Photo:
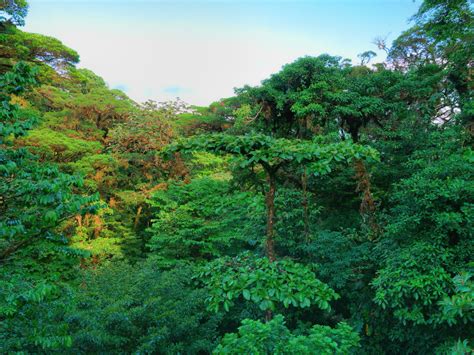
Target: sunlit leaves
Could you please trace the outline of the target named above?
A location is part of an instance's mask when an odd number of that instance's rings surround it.
[[[174,143],[166,148],[166,153],[171,154],[177,151],[184,152],[207,151],[219,154],[227,154],[236,155],[243,158],[241,162],[242,168],[257,164],[267,164],[274,166],[281,164],[301,164],[314,163],[310,169],[310,173],[317,175],[330,172],[330,167],[335,163],[346,163],[356,159],[365,159],[378,160],[378,154],[374,149],[347,142],[324,144],[318,142],[279,138],[273,138],[267,135],[259,134],[236,136],[220,134],[202,135]]]

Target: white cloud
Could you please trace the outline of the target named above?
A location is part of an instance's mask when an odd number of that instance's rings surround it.
[[[342,3],[319,0],[304,6],[291,3],[281,6],[266,0],[259,0],[260,6],[248,1],[210,1],[140,1],[122,0],[110,4],[105,1],[65,0],[59,1],[31,0],[31,10],[27,20],[27,30],[57,37],[81,55],[80,67],[89,68],[105,79],[111,86],[124,89],[129,96],[138,101],[153,99],[160,101],[173,98],[177,95],[189,103],[205,105],[224,97],[233,96],[233,88],[247,84],[255,85],[288,63],[303,55],[317,55],[327,52],[355,59],[357,54],[373,46],[369,43],[375,35],[386,32],[386,28],[393,29],[394,25],[405,27],[405,16],[396,16],[379,19],[371,12],[372,0],[359,12],[345,19],[351,13],[351,8]],[[375,23],[368,20],[375,18],[380,29],[374,29]],[[234,5],[215,5],[222,2]]]
[[[285,64],[306,53],[304,49],[312,46],[306,41],[299,41],[296,47],[289,38],[262,32],[239,36],[226,34],[209,37],[207,33],[193,32],[195,33],[157,31],[142,33],[110,33],[82,32],[80,37],[69,40],[82,56],[80,66],[89,68],[106,78],[112,87],[125,86],[127,94],[136,100],[143,101],[149,98],[163,100],[180,96],[183,100],[195,104],[207,104],[222,97],[232,96],[233,88],[249,84],[255,85]],[[170,90],[170,88],[180,88],[180,90]]]

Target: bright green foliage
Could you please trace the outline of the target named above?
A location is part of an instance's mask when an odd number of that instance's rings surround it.
[[[5,145],[11,142],[11,137],[25,135],[33,123],[28,112],[11,103],[8,93],[14,93],[18,94],[25,89],[23,85],[31,84],[33,80],[28,67],[21,63],[15,67],[13,72],[5,74],[1,79],[3,109],[0,113],[2,120],[2,126],[0,140],[3,149],[0,156],[0,193],[2,197],[0,208],[2,212],[0,219],[0,259],[5,259],[22,247],[45,239],[58,242],[63,244],[67,242],[62,235],[55,233],[55,228],[63,221],[71,216],[80,212],[89,199],[75,195],[73,189],[81,184],[81,179],[61,173],[56,166],[49,164],[40,164],[36,158],[23,149],[18,150]]]
[[[108,186],[114,185],[117,179],[116,174],[116,170],[118,169],[119,163],[114,156],[107,154],[91,154],[85,156],[77,161],[68,163],[67,168],[85,177],[84,185],[93,191],[97,190],[102,191],[107,190]],[[89,146],[93,149],[96,145],[92,144]]]
[[[455,288],[455,293],[451,297],[447,297],[439,303],[443,308],[443,320],[447,320],[448,323],[455,324],[460,321],[465,324],[473,321],[474,317],[474,283],[471,278],[473,277],[471,272],[462,272],[462,273],[454,277],[453,281]]]
[[[0,122],[0,144],[5,144],[10,142],[10,138],[22,136],[37,122],[38,117],[32,112],[23,110],[16,104],[12,103],[11,95],[17,95],[23,93],[27,87],[34,85],[36,82],[34,77],[37,72],[29,66],[21,62],[14,67],[12,71],[6,73],[1,76],[0,87],[0,99],[2,103],[0,114],[2,119]]]
[[[81,184],[81,180],[75,177],[63,174],[58,171],[57,167],[45,165],[37,162],[24,151],[19,151],[12,154],[3,155],[17,171],[14,180],[8,177],[12,170],[4,169],[0,184],[0,191],[3,197],[1,208],[3,212],[0,219],[0,233],[1,257],[5,258],[23,246],[45,239],[62,243],[68,243],[62,235],[55,233],[55,227],[66,219],[71,217],[78,213],[87,211],[82,207],[92,199],[78,196],[74,194],[73,189]]]
[[[285,325],[283,316],[277,315],[274,319],[266,323],[246,319],[242,321],[242,325],[238,329],[238,333],[226,334],[218,347],[214,350],[213,354],[307,354],[322,354],[326,355],[335,354],[348,354],[352,350],[358,346],[359,338],[350,326],[345,323],[339,323],[334,329],[327,326],[314,326],[304,335],[300,335],[292,334]]]
[[[468,354],[473,352],[473,348],[470,346],[468,341],[466,340],[460,341],[462,340],[458,340],[454,345],[437,348],[437,352],[440,353],[448,353],[452,355],[463,355]]]
[[[24,32],[11,25],[2,25],[3,29],[0,33],[0,48],[2,48],[2,58],[0,61],[0,72],[5,68],[11,67],[19,61],[23,61],[39,65],[42,79],[55,77],[53,69],[60,72],[65,70],[79,61],[79,55],[73,50],[65,46],[62,42],[55,38],[39,34]],[[11,3],[19,1],[4,0]]]
[[[49,85],[44,85],[36,90],[35,94],[32,98],[35,105],[45,111],[62,111],[62,124],[56,124],[54,128],[58,130],[68,130],[68,134],[73,132],[75,137],[81,137],[87,140],[103,140],[115,124],[122,123],[135,113],[137,109],[135,104],[122,91],[109,89],[103,79],[84,69],[77,69],[66,66],[66,72],[69,77],[68,80],[55,79],[55,80],[44,80]]]
[[[15,142],[15,137],[24,136],[38,117],[31,117],[31,112],[11,103],[11,94],[19,95],[26,90],[28,85],[34,84],[33,71],[23,63],[19,63],[9,72],[0,77],[2,108],[0,112],[1,125],[0,136],[0,197],[0,262],[2,266],[2,274],[0,280],[1,321],[0,340],[6,351],[42,350],[64,348],[71,344],[63,324],[56,327],[45,300],[59,296],[49,282],[69,277],[76,259],[87,255],[68,247],[68,240],[58,228],[62,222],[74,215],[87,211],[86,206],[92,199],[74,194],[74,189],[81,185],[81,179],[60,172],[57,166],[47,163],[40,163],[35,156],[24,149],[16,149],[10,145]],[[44,314],[46,326],[36,317],[39,312]]]
[[[387,61],[368,66],[375,53],[369,50],[360,55],[360,66],[333,55],[299,58],[255,87],[238,88],[236,95],[200,108],[179,101],[136,103],[89,70],[74,67],[80,56],[55,38],[19,31],[27,11],[26,0],[0,1],[0,353],[121,354],[189,354],[226,353],[283,354],[462,354],[472,352],[474,337],[472,263],[474,252],[473,88],[472,60],[474,56],[473,9],[470,0],[424,0],[410,27],[389,46],[379,39],[377,45],[388,53]]]
[[[86,155],[92,155],[101,150],[102,146],[99,142],[89,141],[84,140],[67,136],[66,134],[46,128],[33,129],[24,140],[20,143],[26,147],[36,147],[33,152],[43,160],[65,163],[77,160]]]
[[[275,354],[280,344],[287,342],[291,337],[291,333],[285,325],[283,316],[277,315],[274,319],[269,322],[265,323],[248,319],[244,319],[241,326],[238,328],[239,332],[235,333],[226,334],[222,340],[220,345],[214,350],[213,354]]]
[[[212,177],[218,180],[227,180],[231,178],[231,174],[229,172],[229,160],[225,156],[221,156],[210,153],[204,152],[196,152],[187,164],[189,167],[193,178]]]
[[[184,152],[208,151],[220,154],[231,154],[244,158],[240,163],[241,168],[247,167],[257,164],[267,164],[273,167],[286,163],[305,163],[312,162],[310,173],[318,175],[330,172],[332,163],[347,162],[355,158],[360,159],[365,158],[377,160],[378,156],[376,151],[370,148],[345,142],[339,143],[325,144],[315,141],[290,140],[281,138],[277,139],[260,134],[237,136],[214,134],[216,135],[201,135],[194,138],[180,141],[167,147],[167,153],[170,154],[177,151]]]
[[[233,130],[235,131],[239,131],[244,129],[245,125],[251,123],[249,122],[248,122],[253,112],[252,111],[252,107],[248,104],[243,104],[243,105],[234,111],[233,113],[235,116],[235,121],[233,126]]]
[[[151,236],[148,244],[153,254],[158,256],[163,266],[175,263],[179,260],[197,261],[206,260],[228,254],[232,254],[244,248],[250,248],[259,242],[264,233],[263,227],[263,205],[262,200],[246,192],[234,191],[230,188],[228,181],[205,178],[191,180],[190,184],[171,184],[166,190],[158,191],[154,194],[150,202],[151,206],[156,212],[152,227],[148,231]]]
[[[282,260],[271,262],[266,258],[256,258],[249,254],[245,254],[234,258],[222,258],[206,265],[197,278],[205,283],[209,293],[209,308],[217,312],[222,306],[227,312],[238,298],[256,303],[262,311],[275,310],[278,305],[283,305],[286,309],[290,306],[305,308],[314,305],[323,310],[330,310],[329,301],[339,298],[337,294],[325,284],[318,280],[310,267],[288,260]]]

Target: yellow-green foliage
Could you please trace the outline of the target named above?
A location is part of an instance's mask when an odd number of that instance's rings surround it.
[[[105,185],[113,183],[114,178],[113,175],[118,167],[118,161],[111,155],[103,154],[86,155],[78,161],[69,163],[68,166],[73,172],[78,173],[86,177],[85,183],[88,187],[96,189],[100,183]]]
[[[135,206],[145,202],[146,198],[146,197],[143,193],[135,191],[130,190],[127,190],[123,191],[119,191],[114,195],[119,198],[122,203],[127,206]]]
[[[191,107],[181,101],[136,103],[89,70],[74,68],[80,56],[56,39],[19,30],[27,11],[27,0],[0,0],[0,354],[210,354],[214,348],[216,354],[471,354],[474,341],[473,289],[474,213],[473,118],[474,15],[470,0],[424,0],[412,26],[391,44],[379,43],[387,51],[387,62],[367,66],[374,52],[362,52],[360,65],[352,65],[349,60],[329,55],[300,57],[257,85],[235,89],[235,96],[219,100],[206,107]]]
[[[34,147],[34,152],[44,159],[52,160],[58,162],[69,162],[78,160],[85,156],[99,152],[102,148],[102,145],[96,141],[87,141],[82,139],[71,137],[61,132],[53,130],[49,128],[41,128],[30,131],[29,135],[22,140],[22,144],[28,147]]]
[[[228,168],[229,157],[220,156],[206,152],[194,152],[191,161],[190,159],[191,170],[196,178],[204,177],[208,176],[217,179],[227,180],[231,178]]]

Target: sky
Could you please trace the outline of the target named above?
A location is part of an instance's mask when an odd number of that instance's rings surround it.
[[[409,18],[416,12],[421,0],[251,0],[65,0],[29,0],[30,7],[24,30],[55,37],[78,52],[81,58],[79,66],[90,69],[104,78],[111,88],[118,88],[138,102],[149,100],[164,101],[179,97],[190,104],[207,105],[222,98],[232,96],[235,88],[247,85],[256,85],[286,64],[302,56],[327,53],[358,61],[357,54],[373,49],[381,61],[384,57],[372,42],[375,37],[386,37],[389,42],[409,26]]]

